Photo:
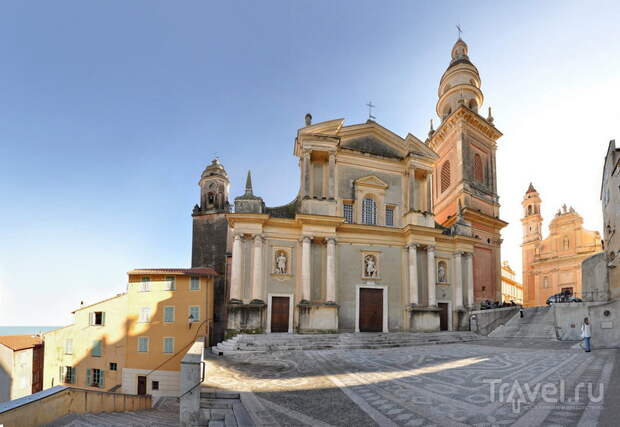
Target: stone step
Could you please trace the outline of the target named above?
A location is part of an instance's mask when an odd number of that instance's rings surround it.
[[[230,399],[210,399],[201,397],[200,402],[200,407],[207,409],[232,409],[233,403]]]
[[[201,392],[200,395],[201,398],[212,399],[240,399],[240,395],[239,393],[231,392]]]

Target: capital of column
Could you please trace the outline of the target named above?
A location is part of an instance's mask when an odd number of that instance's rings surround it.
[[[241,240],[243,238],[243,234],[239,232],[234,232],[233,235],[233,239],[236,240]]]
[[[327,244],[336,244],[336,239],[333,237],[329,237],[325,238],[326,245]]]
[[[427,245],[427,251],[430,252],[434,252],[436,248],[436,246],[432,245]]]
[[[302,243],[310,243],[312,241],[313,237],[311,236],[303,236],[298,240]]]
[[[310,157],[311,153],[312,150],[308,149],[304,149],[302,152],[303,158],[305,159]]]
[[[264,238],[262,234],[256,234],[253,236],[255,244],[262,244],[264,242]]]
[[[410,243],[404,246],[406,247],[404,248],[409,249],[415,249],[417,250],[420,246],[420,244],[418,243]]]

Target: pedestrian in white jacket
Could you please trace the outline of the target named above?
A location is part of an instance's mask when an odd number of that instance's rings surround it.
[[[581,327],[581,336],[583,340],[583,347],[586,353],[591,351],[590,338],[591,340],[591,326],[589,322],[589,318],[585,317],[583,323]]]

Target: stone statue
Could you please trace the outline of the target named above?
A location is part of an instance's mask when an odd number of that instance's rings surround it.
[[[312,115],[309,113],[308,112],[305,116],[305,124],[306,126],[310,126],[312,123]]]
[[[275,269],[277,274],[286,274],[287,272],[287,259],[286,255],[283,251],[279,251],[277,254],[276,259],[276,267]]]
[[[446,268],[444,263],[442,262],[440,262],[438,268],[438,282],[443,283],[444,283],[447,281],[446,274]]]
[[[566,204],[563,204],[562,207],[563,213],[566,214],[567,212],[567,208]]]
[[[365,275],[366,277],[370,277],[372,278],[377,277],[377,273],[375,257],[371,255],[369,255],[365,257],[365,263],[364,267]]]

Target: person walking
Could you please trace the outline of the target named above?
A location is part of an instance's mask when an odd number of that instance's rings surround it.
[[[583,347],[581,348],[584,348],[585,352],[590,352],[591,350],[591,342],[590,344],[591,336],[591,325],[590,325],[588,317],[585,317],[583,323],[581,327],[581,336],[583,339]]]
[[[524,318],[524,311],[522,307],[519,310],[520,318]]]

